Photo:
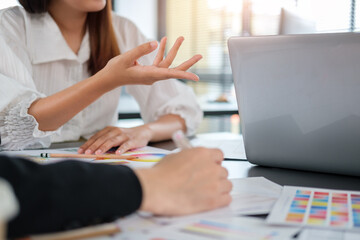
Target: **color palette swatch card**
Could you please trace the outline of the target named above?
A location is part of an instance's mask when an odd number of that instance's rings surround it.
[[[128,162],[127,166],[131,167],[132,168],[146,168],[151,167],[161,160],[163,158],[170,153],[170,151],[154,147],[148,146],[130,150],[123,154],[123,156],[131,156],[136,157],[136,159],[128,160],[124,160]]]
[[[349,229],[360,230],[360,192],[334,190],[328,189],[312,188],[285,186],[283,189],[280,197],[273,208],[267,219],[267,223],[275,224],[298,225],[316,227],[324,227],[336,229]]]
[[[136,159],[132,159],[132,161],[143,162],[158,162],[169,153],[169,151],[162,149],[149,146],[145,146],[147,147],[143,147],[135,149],[130,150],[124,153],[122,156],[131,156],[136,157]]]

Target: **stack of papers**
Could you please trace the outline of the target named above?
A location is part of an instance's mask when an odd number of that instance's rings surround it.
[[[281,186],[268,180],[263,177],[251,177],[253,178],[231,179],[233,185],[233,189],[231,193],[232,199],[233,199],[230,205],[226,207],[188,216],[178,217],[154,217],[158,224],[168,224],[184,220],[217,217],[228,217],[242,215],[251,215],[268,214],[271,210],[276,201],[280,195],[282,188]]]
[[[233,200],[229,206],[214,210],[182,217],[164,217],[154,216],[150,214],[136,213],[118,221],[122,233],[114,238],[125,239],[170,239],[174,240],[191,239],[195,240],[218,239],[289,239],[302,228],[298,239],[312,239],[351,240],[360,239],[360,192],[288,186],[283,187],[262,177],[251,177],[253,178],[231,179],[234,188],[231,193]],[[124,155],[135,156],[135,160],[113,159],[76,159],[83,161],[94,163],[125,164],[127,166],[135,168],[144,167],[151,167],[171,152],[162,149],[151,147],[143,147],[128,152]],[[67,160],[63,159],[41,158],[40,153],[77,153],[77,148],[65,148],[63,149],[55,149],[2,152],[2,153],[30,158],[35,161],[44,164]],[[204,140],[200,138],[192,143],[197,146],[218,147],[222,148],[221,140],[210,139]],[[245,157],[245,152],[238,149],[227,155],[225,150],[225,156],[238,158]],[[243,215],[254,215],[270,213],[266,219],[246,217]],[[236,143],[243,142],[237,138],[233,138]]]
[[[360,234],[355,232],[344,231],[330,230],[319,229],[315,229],[309,228],[311,229],[305,229],[303,230],[298,238],[298,240],[359,240],[360,238]]]
[[[282,187],[262,177],[253,177],[255,178],[232,179],[233,187],[232,195],[233,199],[232,203],[227,207],[193,215],[180,217],[159,217],[148,215],[144,218],[136,214],[119,221],[120,228],[124,231],[121,235],[121,239],[191,239],[195,240],[218,239],[293,239],[294,234],[299,233],[298,239],[302,240],[309,239],[320,240],[324,239],[337,240],[351,240],[360,239],[360,192],[313,188],[295,187],[288,186]],[[247,215],[266,214],[270,213],[267,219],[255,218],[240,215]]]
[[[137,239],[152,240],[156,239],[169,240],[182,240],[186,239],[197,240],[222,239],[235,240],[260,240],[289,239],[299,231],[299,228],[293,227],[271,227],[266,225],[263,219],[248,217],[230,217],[226,218],[213,218],[201,219],[190,221],[184,221],[171,225],[148,231],[138,232],[130,234],[127,232],[118,235],[115,239],[120,239],[124,240]]]
[[[160,217],[138,213],[119,220],[119,225],[123,232],[119,235],[119,239],[170,239],[175,240],[192,239],[196,240],[217,239],[287,239],[299,231],[299,227],[275,227],[266,226],[265,220],[256,218],[237,216],[247,214],[252,215],[269,213],[281,193],[282,187],[262,177],[253,177],[255,178],[232,179],[233,189],[231,193],[233,200],[231,204],[227,207],[193,215],[178,217]]]

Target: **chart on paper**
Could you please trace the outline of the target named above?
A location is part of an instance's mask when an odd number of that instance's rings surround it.
[[[271,212],[267,220],[268,223],[294,225],[304,225],[316,227],[322,227],[342,229],[353,229],[360,230],[360,192],[343,191],[326,189],[308,188],[285,186],[280,197]]]

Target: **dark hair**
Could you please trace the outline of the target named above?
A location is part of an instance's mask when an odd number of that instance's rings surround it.
[[[87,24],[89,29],[90,47],[90,58],[88,62],[88,69],[92,74],[96,73],[104,67],[110,59],[120,54],[120,52],[115,35],[112,24],[112,10],[111,1],[107,0],[107,3],[105,8],[98,12],[92,12],[88,13],[87,20]],[[48,7],[51,0],[19,0],[19,2],[24,8],[27,12],[32,13],[43,13],[48,11]]]
[[[49,4],[51,0],[19,0],[19,2],[24,8],[27,12],[32,13],[42,13],[46,12]]]

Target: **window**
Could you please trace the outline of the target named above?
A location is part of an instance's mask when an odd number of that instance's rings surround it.
[[[137,26],[147,38],[152,39],[157,39],[157,0],[134,0],[130,1],[126,0],[115,0],[113,4],[114,11],[118,14],[127,18],[134,22]]]
[[[203,59],[191,69],[200,76],[201,80],[199,83],[186,82],[193,87],[205,111],[209,109],[209,104],[220,96],[225,93],[223,100],[231,93],[232,85],[231,71],[226,42],[229,37],[242,34],[244,25],[242,15],[244,4],[244,0],[196,0],[198,1],[186,0],[179,1],[173,0],[161,1],[165,4],[166,26],[165,34],[168,38],[169,42],[173,43],[177,37],[181,35],[185,37],[185,41],[177,57],[174,62],[175,66],[194,55],[199,53],[203,55]],[[234,99],[231,110],[236,111],[237,107]],[[222,110],[225,106],[222,105],[217,107]]]
[[[200,53],[205,57],[197,64],[191,70],[200,75],[201,81],[196,83],[187,82],[195,91],[204,110],[216,114],[236,112],[237,107],[233,89],[233,85],[227,47],[227,39],[231,36],[242,36],[265,35],[323,32],[360,31],[360,0],[180,0],[135,0],[131,1],[121,0],[114,0],[115,9],[118,13],[127,17],[134,21],[143,32],[150,38],[157,38],[157,40],[164,36],[168,36],[170,46],[178,36],[184,36],[186,40],[173,64],[178,64],[195,54]],[[125,110],[120,106],[119,111],[129,112],[129,109]],[[157,22],[152,21],[151,18],[157,18]],[[149,12],[144,13],[141,9],[145,9]],[[228,103],[219,103],[222,101],[228,101]],[[137,6],[142,6],[140,10]]]
[[[324,32],[342,32],[360,30],[360,6],[357,6],[360,0],[195,0],[166,0],[158,2],[165,5],[166,25],[166,34],[172,43],[179,34],[185,36],[186,40],[181,52],[175,60],[177,64],[197,53],[201,53],[205,58],[194,67],[193,71],[200,75],[202,83],[191,84],[199,95],[214,96],[224,93],[231,96],[232,80],[226,40],[231,36],[245,36]]]
[[[316,24],[316,32],[345,32],[351,30],[351,4],[356,1],[348,0],[299,0],[297,5],[297,9],[304,14],[305,18],[313,20]]]

